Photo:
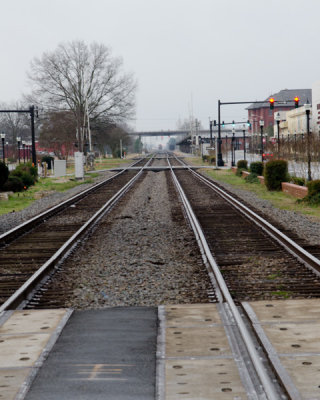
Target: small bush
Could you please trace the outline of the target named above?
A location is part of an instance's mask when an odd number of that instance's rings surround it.
[[[297,185],[301,186],[305,186],[305,179],[300,177],[292,176],[290,178],[290,182]]]
[[[21,178],[17,176],[10,174],[7,181],[6,182],[3,187],[4,190],[6,191],[19,192],[23,190],[24,186],[24,184]]]
[[[28,187],[27,188],[31,186],[35,183],[34,178],[31,174],[27,172],[23,172],[21,177],[22,183],[23,181],[24,186]]]
[[[202,158],[203,162],[205,162],[209,161],[209,158],[211,158],[207,155],[203,155]]]
[[[250,172],[257,175],[258,176],[262,176],[263,172],[264,165],[263,164],[261,161],[256,161],[258,162],[252,162],[250,165]]]
[[[288,171],[288,165],[287,161],[283,160],[274,160],[266,163],[264,170],[265,184],[268,190],[272,191],[273,190],[281,190],[281,182],[286,182],[289,180]]]
[[[54,158],[50,156],[43,156],[41,160],[42,164],[43,162],[47,163],[48,166],[48,170],[51,170],[53,165]],[[119,151],[119,158],[120,156],[120,149]]]
[[[236,172],[236,176],[242,177],[242,173],[243,171],[247,171],[247,169],[245,168],[240,168],[238,167]]]
[[[320,193],[320,180],[314,180],[307,183],[308,191],[308,196],[314,196]]]
[[[208,155],[208,162],[211,164],[215,164],[216,162],[216,158],[214,156],[210,156],[210,158]]]
[[[7,166],[2,162],[0,162],[0,189],[2,189],[4,185],[7,180],[9,175],[9,171]]]
[[[260,182],[258,178],[258,175],[255,173],[250,173],[250,175],[246,176],[245,179],[246,183],[259,183],[260,185]]]
[[[25,180],[24,179],[28,182],[32,179],[32,181],[31,185],[27,185],[25,186],[30,186],[36,182],[38,173],[37,172],[37,168],[33,166],[32,166],[31,162],[26,164],[21,164],[17,166],[15,170],[10,173],[10,175],[19,177],[20,179]],[[23,175],[25,178],[23,179]]]
[[[239,168],[245,170],[247,170],[248,165],[247,160],[240,160],[237,162],[237,166],[238,170]]]

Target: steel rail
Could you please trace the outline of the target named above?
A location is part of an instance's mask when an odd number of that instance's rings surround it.
[[[197,218],[194,213],[190,204],[174,172],[172,168],[171,171],[172,177],[180,195],[188,217],[192,222],[192,226],[195,230],[201,241],[208,261],[213,271],[224,298],[228,304],[236,322],[253,364],[263,386],[268,399],[271,400],[278,400],[279,397],[274,385],[263,364],[248,330],[241,316],[237,307],[234,302],[216,262],[210,250],[204,234]]]
[[[142,167],[140,171],[128,182],[110,199],[76,232],[61,246],[59,250],[36,271],[21,287],[0,306],[0,317],[2,312],[16,308],[27,299],[29,294],[49,272],[49,270],[53,269],[57,262],[59,261],[76,246],[80,238],[84,233],[86,231],[90,230],[115,204],[127,191],[135,182],[142,173],[145,167]],[[146,165],[146,166],[152,161],[152,156]]]
[[[0,247],[5,245],[8,242],[15,236],[17,235],[19,231],[25,232],[29,230],[43,220],[46,219],[59,212],[71,204],[76,202],[107,183],[108,182],[114,179],[136,164],[142,160],[139,160],[130,165],[114,175],[102,181],[83,191],[60,203],[24,222],[4,233],[0,235]],[[150,160],[146,163],[149,164]]]
[[[253,222],[262,229],[270,236],[274,239],[291,254],[304,263],[308,269],[309,269],[318,276],[320,276],[320,260],[291,239],[286,235],[263,218],[236,199],[202,175],[189,168],[191,173],[208,186],[214,190],[232,206],[242,213],[242,214]]]

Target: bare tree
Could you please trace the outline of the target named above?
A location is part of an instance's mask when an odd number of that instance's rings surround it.
[[[11,144],[16,145],[16,138],[20,137],[24,140],[30,140],[30,122],[28,118],[28,114],[20,113],[0,113],[0,129],[6,133],[6,140]],[[12,110],[27,109],[21,103],[17,102],[12,104],[2,103],[0,104],[0,108],[4,110]]]
[[[132,75],[122,72],[122,59],[112,57],[109,48],[101,44],[93,43],[88,47],[83,41],[72,41],[74,42],[59,45],[55,51],[44,53],[41,58],[35,58],[31,64],[31,70],[28,75],[32,86],[32,93],[28,98],[35,104],[48,110],[68,110],[72,111],[76,124],[77,138],[80,150],[83,151],[85,137],[89,119],[103,118],[113,122],[121,121],[131,116],[134,111],[134,106],[136,83]]]
[[[74,147],[76,125],[75,121],[71,112],[62,111],[60,112],[52,112],[46,113],[45,118],[42,118],[42,123],[40,127],[40,146],[50,148],[59,159],[67,159],[70,152]]]

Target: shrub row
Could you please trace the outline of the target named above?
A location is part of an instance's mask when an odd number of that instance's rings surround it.
[[[37,170],[31,163],[23,164],[18,165],[15,170],[9,173],[8,168],[4,163],[0,163],[0,190],[17,192],[21,191],[25,188],[27,188],[34,184],[37,180],[38,175]]]
[[[216,158],[214,156],[204,155],[202,157],[203,162],[208,162],[210,164],[215,164],[216,160]]]

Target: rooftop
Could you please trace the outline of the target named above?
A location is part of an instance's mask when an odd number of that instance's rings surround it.
[[[266,102],[262,103],[252,104],[246,109],[256,109],[260,108],[269,107],[269,98],[273,97],[276,101],[280,101],[284,103],[276,103],[274,107],[286,107],[290,106],[294,104],[293,102],[287,103],[290,99],[292,102],[297,95],[299,98],[299,105],[305,104],[308,100],[310,104],[312,100],[312,89],[284,89],[279,92],[271,95],[266,98]]]

